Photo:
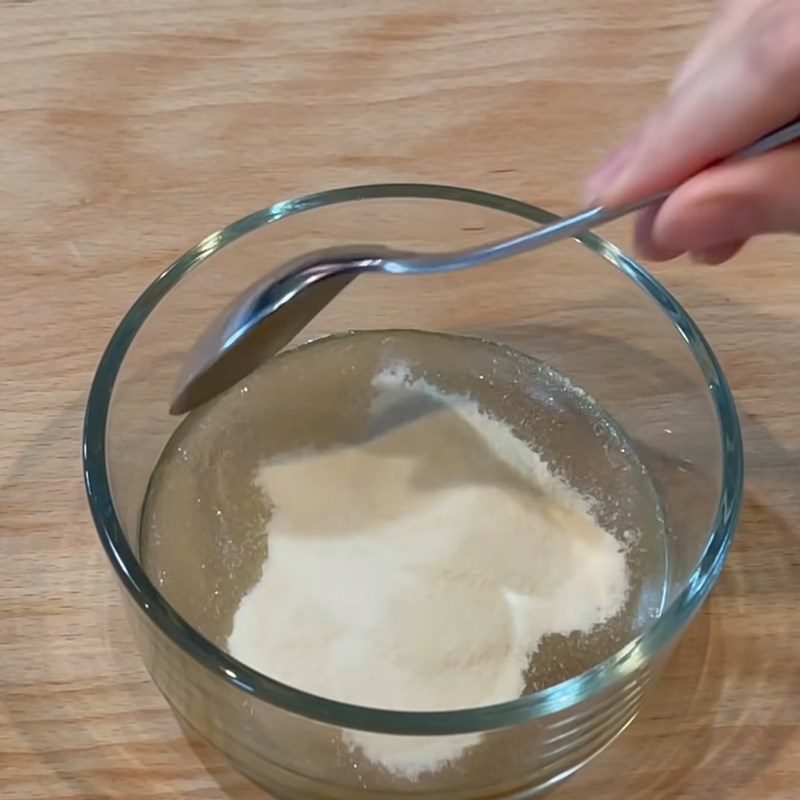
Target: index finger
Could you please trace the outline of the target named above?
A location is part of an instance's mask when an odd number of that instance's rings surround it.
[[[781,0],[761,9],[744,23],[734,45],[723,48],[690,81],[685,83],[650,120],[629,154],[626,166],[608,186],[599,189],[597,200],[608,206],[618,206],[674,188],[704,168],[732,154],[779,126],[797,117],[800,110],[800,6],[795,2]]]

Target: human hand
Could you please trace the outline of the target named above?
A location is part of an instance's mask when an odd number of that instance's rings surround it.
[[[614,207],[677,187],[664,204],[641,211],[636,224],[636,247],[643,257],[653,260],[669,260],[688,250],[697,261],[719,264],[733,256],[749,238],[763,233],[800,232],[800,143],[745,161],[708,167],[800,115],[800,2],[796,0],[722,0],[705,36],[679,70],[665,103],[586,181],[586,199]]]

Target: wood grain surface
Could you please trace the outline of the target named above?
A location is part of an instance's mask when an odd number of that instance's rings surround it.
[[[263,796],[200,743],[185,739],[140,663],[88,513],[80,473],[82,409],[95,364],[119,317],[157,273],[188,246],[223,224],[275,200],[322,188],[387,180],[416,180],[467,185],[529,200],[562,212],[575,208],[580,177],[654,102],[710,12],[707,2],[619,0],[425,0],[277,1],[123,0],[6,0],[0,3],[0,432],[0,798],[164,799],[251,800]],[[740,405],[747,450],[747,493],[741,529],[724,575],[635,725],[604,754],[555,794],[560,800],[797,798],[800,790],[800,240],[772,239],[753,245],[729,267],[701,268],[682,260],[655,271],[693,313],[719,354]],[[628,225],[619,223],[611,235],[625,245]]]

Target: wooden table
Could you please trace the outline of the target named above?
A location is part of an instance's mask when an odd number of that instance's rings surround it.
[[[88,513],[80,475],[80,438],[84,400],[97,359],[120,315],[161,268],[195,241],[225,223],[274,200],[325,187],[389,179],[464,184],[531,200],[560,211],[574,208],[580,176],[656,99],[710,10],[700,0],[515,0],[442,2],[356,0],[351,3],[230,1],[8,0],[0,5],[0,267],[3,281],[0,302],[0,796],[6,800],[26,798],[225,798],[245,800],[262,796],[203,745],[185,739],[142,668]],[[701,268],[682,261],[655,270],[695,316],[719,353],[740,404],[747,449],[748,481],[743,523],[723,577],[638,721],[610,750],[556,793],[559,799],[771,799],[800,797],[800,240],[777,238],[752,247],[728,268]],[[619,224],[613,236],[626,243],[627,227]]]

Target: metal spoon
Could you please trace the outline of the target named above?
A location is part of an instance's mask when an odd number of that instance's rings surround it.
[[[173,415],[185,413],[225,391],[286,345],[358,275],[379,272],[401,275],[437,274],[464,269],[506,258],[576,235],[654,203],[663,201],[671,192],[666,192],[620,208],[609,209],[597,206],[516,237],[465,250],[432,254],[399,251],[376,245],[346,246],[314,251],[285,264],[276,271],[254,283],[233,300],[203,333],[191,349],[178,381],[170,410]],[[776,131],[741,151],[729,160],[738,160],[759,155],[800,138],[799,121]]]

